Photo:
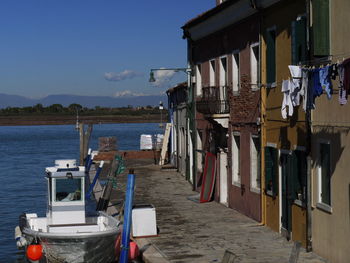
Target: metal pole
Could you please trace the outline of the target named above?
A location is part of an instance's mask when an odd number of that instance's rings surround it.
[[[134,194],[135,177],[134,170],[130,169],[128,176],[128,180],[127,187],[125,204],[124,211],[124,219],[123,228],[122,239],[121,252],[120,256],[119,263],[127,263],[128,261],[129,248],[130,238],[130,232],[132,217],[133,196]]]
[[[311,179],[312,173],[311,174],[312,166],[312,159],[311,155],[312,145],[311,143],[312,137],[311,109],[307,109],[306,114],[306,121],[307,141],[306,145],[307,151],[307,180],[306,184],[307,192],[306,200],[307,210],[307,215],[306,219],[307,227],[306,231],[307,233],[307,244],[306,248],[308,252],[312,251],[312,206],[311,202],[312,190],[312,177]],[[306,34],[307,40],[307,59],[310,60],[311,56],[310,30],[311,24],[311,0],[306,0],[306,10],[307,16],[306,14],[307,24],[306,28],[307,32]]]

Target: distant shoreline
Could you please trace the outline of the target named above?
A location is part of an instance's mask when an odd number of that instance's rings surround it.
[[[0,116],[0,126],[26,126],[49,125],[76,125],[76,116],[69,116],[47,115],[45,116]],[[106,115],[102,116],[79,116],[79,122],[83,122],[87,124],[91,123],[94,124],[102,124],[125,123],[160,123],[160,117],[152,115],[131,116],[117,115]]]

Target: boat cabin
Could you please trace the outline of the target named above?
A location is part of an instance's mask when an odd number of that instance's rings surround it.
[[[85,167],[76,165],[76,160],[55,160],[55,167],[47,167],[46,170],[48,185],[48,206],[47,217],[49,225],[84,224],[86,223],[85,210]]]

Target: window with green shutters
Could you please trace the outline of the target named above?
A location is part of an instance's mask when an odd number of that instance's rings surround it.
[[[326,56],[330,55],[330,30],[329,7],[329,0],[312,0],[312,26],[311,31],[312,29],[313,43],[313,55],[318,56]]]
[[[266,61],[267,79],[267,83],[272,86],[275,86],[276,78],[276,33],[275,29],[268,29],[266,33]]]
[[[270,147],[265,147],[265,187],[266,193],[270,195],[275,196],[278,194],[278,151],[276,148]]]
[[[306,26],[307,28],[306,17],[304,16],[300,16],[296,19],[297,20],[292,22],[292,63],[293,65],[297,65],[307,60],[307,33]]]

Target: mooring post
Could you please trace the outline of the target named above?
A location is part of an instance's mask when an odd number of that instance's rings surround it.
[[[80,146],[80,165],[83,166],[84,164],[84,160],[87,155],[88,150],[89,142],[91,135],[93,126],[92,124],[88,124],[88,127],[86,131],[84,129],[84,123],[79,123],[79,128]]]
[[[126,197],[124,211],[124,217],[123,230],[122,237],[121,252],[119,260],[119,263],[127,263],[128,261],[128,257],[130,246],[129,248],[130,238],[130,232],[132,216],[132,212],[133,200],[135,181],[135,176],[134,171],[135,170],[131,169],[129,171],[128,178],[126,194]]]
[[[93,127],[93,125],[92,124],[88,124],[87,130],[85,131],[84,136],[84,158],[86,157],[88,153],[88,149],[90,140]]]
[[[84,123],[80,122],[82,123],[79,123],[79,135],[80,151],[80,157],[79,164],[80,166],[84,165]]]

